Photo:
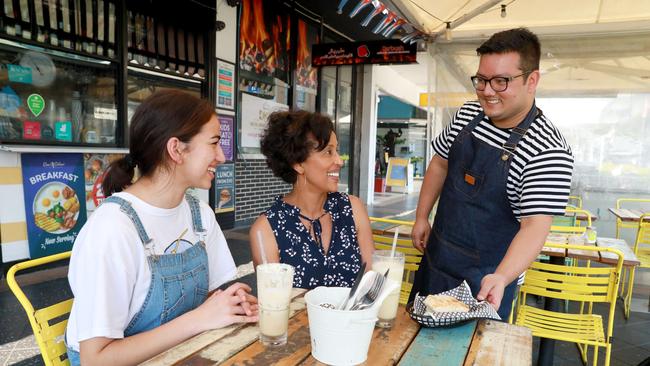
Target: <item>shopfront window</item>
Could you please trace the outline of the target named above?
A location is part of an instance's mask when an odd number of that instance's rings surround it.
[[[74,55],[58,51],[50,51],[34,46],[29,46],[6,40],[0,40],[0,143],[38,143],[51,145],[88,144],[94,145],[115,146],[117,142],[116,66],[113,62]]]
[[[127,79],[128,103],[128,123],[126,128],[127,132],[131,122],[131,118],[136,109],[145,99],[156,91],[165,90],[179,90],[199,98],[201,98],[201,83],[196,81],[179,78],[175,79],[166,75],[153,75],[153,73],[145,73],[134,70],[130,70]],[[128,135],[127,137],[127,146],[128,144]]]

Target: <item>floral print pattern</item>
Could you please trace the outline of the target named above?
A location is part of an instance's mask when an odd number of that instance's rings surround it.
[[[300,209],[283,201],[281,196],[277,197],[275,202],[265,213],[274,233],[279,250],[280,262],[289,264],[295,267],[294,282],[294,287],[309,289],[322,286],[351,287],[361,265],[361,257],[351,204],[348,195],[340,192],[329,193],[323,208],[332,217],[332,236],[327,254],[320,247],[300,220],[299,215]]]

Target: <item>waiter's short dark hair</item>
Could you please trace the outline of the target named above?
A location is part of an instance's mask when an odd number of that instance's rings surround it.
[[[499,32],[494,34],[486,41],[482,45],[476,49],[478,55],[493,54],[495,53],[500,54],[510,52],[517,52],[520,56],[520,69],[525,72],[531,72],[535,70],[539,70],[541,48],[539,40],[536,35],[526,28],[516,28]]]
[[[268,124],[263,134],[260,144],[262,153],[266,158],[266,162],[268,166],[276,176],[291,184],[295,183],[297,179],[297,173],[293,168],[293,164],[305,162],[312,151],[322,151],[329,143],[331,135],[334,130],[334,126],[330,118],[324,115],[303,111],[285,111],[272,113],[268,118]]]

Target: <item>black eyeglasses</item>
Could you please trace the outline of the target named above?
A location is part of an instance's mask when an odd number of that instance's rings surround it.
[[[489,83],[492,89],[496,92],[502,92],[506,90],[508,86],[508,83],[518,77],[523,76],[529,74],[529,72],[525,72],[515,76],[511,76],[507,77],[499,76],[488,79],[486,79],[480,76],[474,76],[470,77],[470,78],[475,89],[479,91],[484,91],[487,84]]]

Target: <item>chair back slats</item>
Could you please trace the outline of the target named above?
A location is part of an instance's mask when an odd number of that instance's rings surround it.
[[[18,263],[11,267],[7,274],[7,281],[8,285],[25,310],[31,325],[37,343],[46,366],[55,365],[69,365],[66,353],[67,352],[64,338],[64,334],[68,320],[67,319],[72,307],[73,299],[69,299],[38,310],[34,310],[33,306],[18,284],[15,277],[17,272],[29,268],[31,268],[69,258],[72,252],[66,252]]]
[[[415,273],[418,269],[422,258],[422,253],[413,247],[411,239],[398,236],[396,244],[396,250],[404,254],[405,260],[404,271],[402,285],[400,291],[400,304],[406,304],[412,287],[412,283],[414,279]],[[415,222],[370,217],[371,223],[381,223],[382,230],[392,227],[398,227],[403,234],[410,234],[410,229]],[[373,239],[374,245],[376,250],[392,250],[392,244],[394,239],[394,235],[384,230],[384,233],[373,233]]]
[[[611,268],[605,267],[589,267],[567,266],[559,266],[555,264],[546,263],[538,262],[532,262],[530,269],[536,269],[542,271],[552,272],[557,273],[567,273],[573,275],[583,275],[587,274],[600,275],[606,275],[611,272]],[[588,248],[594,248],[593,246]]]

